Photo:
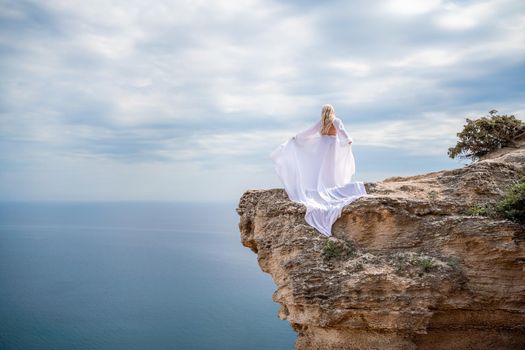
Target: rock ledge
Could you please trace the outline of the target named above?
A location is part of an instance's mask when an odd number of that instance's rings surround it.
[[[333,237],[326,238],[304,222],[305,207],[290,201],[283,189],[248,190],[241,196],[237,210],[240,217],[239,226],[242,244],[256,253],[261,270],[271,275],[277,287],[272,299],[281,305],[278,317],[287,320],[298,334],[296,349],[525,349],[525,228],[515,222],[466,215],[466,210],[473,205],[496,202],[508,187],[525,175],[525,147],[522,142],[517,148],[503,149],[477,162],[458,169],[438,171],[415,176],[391,177],[379,182],[364,183],[369,196],[360,198],[346,207],[333,227]]]

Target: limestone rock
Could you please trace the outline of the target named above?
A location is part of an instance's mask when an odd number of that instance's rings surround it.
[[[272,299],[280,305],[279,318],[287,320],[298,334],[296,349],[525,349],[525,227],[514,222],[467,215],[465,210],[474,204],[495,203],[508,187],[525,175],[525,146],[522,142],[517,148],[504,148],[477,162],[458,169],[438,171],[415,176],[391,177],[379,182],[364,183],[369,196],[360,198],[344,208],[341,216],[333,225],[333,237],[326,238],[304,221],[305,207],[289,200],[284,189],[248,190],[242,195],[237,210],[242,244],[256,253],[261,270],[271,275],[277,287]]]

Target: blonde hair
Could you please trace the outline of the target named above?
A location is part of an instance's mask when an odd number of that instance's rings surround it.
[[[335,117],[335,111],[332,105],[328,104],[325,104],[322,108],[321,116],[322,124],[321,135],[327,135],[332,125],[332,123]]]

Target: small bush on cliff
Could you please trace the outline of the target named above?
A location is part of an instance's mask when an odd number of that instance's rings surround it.
[[[431,191],[427,193],[427,197],[429,200],[430,201],[435,201],[438,197],[438,192],[434,190],[431,190]]]
[[[327,258],[331,258],[339,256],[340,252],[340,251],[339,247],[335,244],[335,242],[331,240],[327,240],[324,244],[322,254]]]
[[[396,272],[399,273],[406,271],[407,265],[409,262],[409,257],[406,255],[402,253],[397,253],[391,256],[390,257],[390,264],[394,267]]]
[[[495,208],[496,212],[507,219],[519,222],[525,225],[525,177],[522,177],[519,182],[511,187],[497,204]]]
[[[424,273],[429,272],[436,266],[434,259],[425,255],[397,253],[389,257],[389,262],[391,266],[395,268],[395,272],[399,274],[410,274],[412,270],[414,273],[413,267],[415,267],[416,271],[420,276]]]
[[[434,267],[434,263],[432,259],[430,258],[420,258],[416,260],[417,267],[418,266],[419,266],[423,272],[428,272]]]
[[[510,145],[517,136],[525,132],[525,123],[517,118],[513,115],[498,115],[496,110],[491,110],[487,116],[474,120],[466,118],[466,123],[463,130],[457,134],[459,140],[455,147],[448,148],[448,156],[451,158],[470,159],[475,162],[482,156],[500,148]]]
[[[328,238],[323,246],[322,250],[322,254],[324,258],[328,260],[336,258],[337,259],[342,259],[347,258],[351,256],[355,253],[355,247],[351,243],[344,240],[339,240],[331,238]]]
[[[466,215],[481,216],[487,216],[496,219],[503,218],[518,222],[525,225],[525,177],[522,177],[518,182],[510,187],[495,205],[486,205],[474,204],[466,210]]]
[[[460,265],[460,261],[458,257],[452,256],[450,256],[446,258],[447,264],[451,267],[456,268]]]
[[[491,207],[478,204],[474,204],[466,210],[466,214],[468,215],[475,216],[490,216],[490,215],[493,211]]]

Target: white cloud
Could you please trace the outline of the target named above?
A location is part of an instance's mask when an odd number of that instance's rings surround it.
[[[453,50],[437,49],[426,49],[410,55],[400,60],[392,62],[391,65],[394,67],[424,67],[445,66],[453,64],[458,62],[461,57],[458,53]]]
[[[409,156],[441,155],[454,138],[466,114],[478,115],[493,108],[524,112],[523,96],[516,73],[525,60],[525,14],[518,0],[494,0],[478,2],[422,1],[384,1],[371,7],[368,2],[335,3],[309,8],[307,4],[260,0],[216,2],[194,1],[50,1],[27,7],[19,1],[0,8],[0,17],[13,22],[0,35],[2,74],[0,106],[0,140],[5,146],[0,154],[5,179],[14,181],[13,189],[0,189],[0,197],[17,188],[28,196],[72,195],[79,197],[98,185],[93,197],[151,198],[155,197],[190,198],[195,183],[210,187],[217,177],[228,177],[228,191],[241,190],[241,186],[268,184],[272,169],[267,156],[277,145],[315,121],[323,103],[333,103],[359,146],[398,149]],[[72,178],[55,176],[61,166]],[[497,90],[489,87],[497,75]],[[161,190],[176,182],[170,192]],[[137,173],[137,181],[126,178]]]
[[[407,120],[388,121],[358,125],[353,128],[354,141],[364,146],[369,145],[398,149],[413,155],[443,155],[456,137],[456,133],[461,129],[463,121],[455,115],[448,115],[444,113],[433,112],[424,114],[419,118],[415,118]]]
[[[462,6],[455,3],[446,3],[440,15],[436,16],[436,24],[444,29],[459,30],[471,29],[482,24],[488,20],[490,14],[494,12],[498,3],[494,1],[490,2],[478,3],[471,5],[466,5]]]
[[[104,61],[96,74],[101,80],[91,82],[93,90],[112,96],[116,110],[109,118],[123,126],[134,126],[156,122],[168,122],[185,118],[189,114],[194,119],[208,119],[211,111],[228,113],[239,112],[248,113],[261,112],[263,117],[279,111],[298,113],[305,104],[297,104],[302,98],[291,98],[278,82],[287,79],[296,79],[300,73],[292,62],[317,40],[315,33],[315,14],[283,15],[281,4],[259,1],[216,3],[200,2],[160,3],[150,6],[140,2],[110,4],[103,2],[88,6],[59,1],[50,8],[72,18],[67,22],[74,42],[65,43],[76,50],[87,52]],[[177,39],[177,33],[187,35],[189,42],[180,47],[168,42],[157,43],[166,31],[175,33],[173,40]],[[64,44],[56,40],[48,50],[40,53],[43,62],[49,62],[58,50],[52,48]],[[248,33],[229,33],[224,30],[235,30],[237,24],[248,29]],[[149,47],[155,48],[157,44],[165,46],[158,55],[148,51]],[[253,82],[244,81],[245,75],[253,75]],[[146,88],[136,91],[128,87],[137,85]],[[101,81],[107,82],[106,86],[99,86]]]
[[[334,60],[329,60],[325,63],[328,67],[336,69],[342,73],[346,73],[350,75],[361,77],[367,76],[370,73],[371,67],[368,63],[353,60],[345,59],[332,59]]]
[[[413,15],[421,15],[438,9],[441,4],[441,0],[386,0],[384,5],[385,5],[386,10],[395,14],[402,15],[412,16]]]

